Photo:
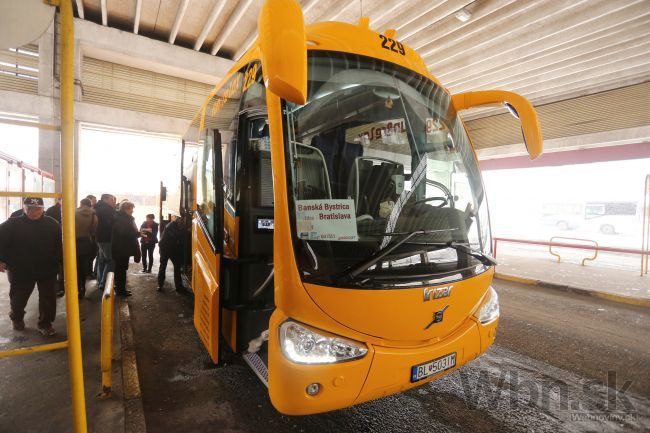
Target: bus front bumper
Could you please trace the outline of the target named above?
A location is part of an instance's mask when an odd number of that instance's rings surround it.
[[[290,415],[304,415],[324,412],[347,407],[360,403],[404,391],[422,385],[457,369],[478,356],[494,342],[498,320],[483,325],[474,319],[469,319],[453,333],[441,341],[430,345],[410,348],[381,346],[368,344],[368,353],[363,358],[346,362],[313,365],[297,364],[287,359],[282,352],[277,332],[271,332],[269,340],[269,394],[274,407],[282,413]],[[456,363],[454,367],[415,382],[411,381],[412,367],[452,354],[456,354]],[[276,310],[271,320],[271,330],[277,330],[280,323],[287,319]],[[319,390],[316,395],[308,395],[307,388],[313,384],[318,384]]]

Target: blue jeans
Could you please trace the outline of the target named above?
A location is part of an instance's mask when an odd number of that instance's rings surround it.
[[[104,289],[106,277],[108,273],[114,271],[114,262],[112,258],[112,251],[110,242],[99,242],[98,245],[97,268],[97,285],[100,290]]]

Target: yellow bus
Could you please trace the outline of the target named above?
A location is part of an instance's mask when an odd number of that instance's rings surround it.
[[[259,17],[259,39],[209,95],[184,138],[185,145],[198,149],[195,169],[186,172],[184,205],[192,212],[192,288],[195,298],[194,325],[213,361],[218,364],[224,344],[243,357],[268,387],[271,403],[283,414],[304,415],[339,409],[416,387],[461,367],[484,352],[494,341],[499,315],[498,294],[490,287],[494,273],[487,200],[474,149],[457,112],[481,105],[506,105],[520,120],[528,150],[533,159],[542,152],[542,138],[535,110],[523,97],[506,91],[484,91],[452,95],[431,75],[416,52],[396,39],[393,30],[375,33],[363,17],[357,25],[327,22],[305,26],[299,4],[293,0],[266,0]]]

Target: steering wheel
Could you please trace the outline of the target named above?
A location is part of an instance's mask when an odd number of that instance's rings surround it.
[[[454,207],[454,198],[449,189],[443,184],[439,182],[432,180],[426,180],[427,183],[437,187],[445,193],[446,197],[429,197],[416,201],[415,204],[423,203],[430,201],[442,201],[442,203],[434,207],[439,208],[443,207],[449,203],[451,203],[451,206]]]
[[[419,200],[416,201],[415,204],[426,203],[424,202],[435,201],[442,201],[442,203],[436,206],[433,207],[438,208],[440,208],[445,206],[448,202],[448,198],[444,197],[427,197],[427,198]]]

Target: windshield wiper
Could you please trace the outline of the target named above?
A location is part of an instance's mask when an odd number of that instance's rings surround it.
[[[422,230],[404,233],[404,237],[393,243],[389,244],[382,248],[381,248],[366,259],[358,264],[353,266],[342,275],[336,279],[337,283],[344,279],[355,279],[360,274],[372,266],[391,253],[400,246],[415,236],[420,235],[458,230],[456,227],[451,229],[431,230]]]
[[[485,253],[478,251],[473,250],[468,246],[466,244],[453,241],[443,244],[438,245],[444,245],[448,247],[464,253],[473,257],[477,259],[486,266],[497,265],[497,262],[495,258]]]

